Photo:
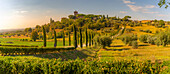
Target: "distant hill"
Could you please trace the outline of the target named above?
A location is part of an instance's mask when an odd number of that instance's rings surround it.
[[[4,32],[17,31],[23,31],[25,29],[3,29],[1,30],[0,31],[1,33]]]

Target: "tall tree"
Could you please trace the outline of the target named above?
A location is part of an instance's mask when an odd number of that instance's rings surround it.
[[[79,44],[79,40],[80,38],[79,33],[77,33],[77,44]]]
[[[89,46],[91,46],[91,33],[89,31]]]
[[[65,34],[63,30],[63,46],[65,46]]]
[[[71,42],[70,31],[68,35],[69,35],[69,46],[71,46]]]
[[[58,46],[57,45],[57,41],[56,32],[54,28],[54,47]]]
[[[77,36],[76,29],[75,25],[73,25],[74,37],[74,41],[73,39],[74,43],[74,47],[77,48]]]
[[[46,31],[43,25],[43,37],[44,47],[46,47]]]
[[[79,31],[80,33],[80,46],[82,49],[83,45],[82,40],[82,36],[81,27]]]
[[[85,30],[86,42],[86,47],[88,47],[88,38],[87,27]]]
[[[92,38],[92,45],[93,47],[93,43],[94,33],[91,33],[91,38],[92,36],[91,40]]]

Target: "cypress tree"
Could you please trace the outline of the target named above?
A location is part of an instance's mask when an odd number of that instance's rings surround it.
[[[92,45],[93,47],[93,42],[94,34],[92,32],[91,35],[92,39],[91,37],[92,41]]]
[[[85,33],[86,43],[86,47],[88,47],[88,37],[87,28],[85,29]]]
[[[79,44],[79,40],[80,38],[79,33],[77,33],[77,44]]]
[[[68,35],[69,35],[69,46],[71,46],[71,42],[70,31]]]
[[[54,28],[54,47],[58,46],[57,45],[57,41],[56,32]]]
[[[43,25],[43,37],[44,47],[46,47],[46,31]]]
[[[82,49],[83,45],[82,42],[82,38],[81,27],[79,31],[80,33],[80,46]]]
[[[91,33],[89,31],[89,46],[91,46]]]
[[[63,46],[65,46],[65,35],[63,30]]]
[[[74,37],[74,41],[73,39],[74,43],[75,48],[77,48],[77,38],[76,29],[75,25],[73,25]]]

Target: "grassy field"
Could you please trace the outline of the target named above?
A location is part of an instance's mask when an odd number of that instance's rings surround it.
[[[156,60],[158,59],[165,60],[170,60],[170,46],[164,47],[161,46],[159,47],[155,45],[151,45],[146,43],[140,43],[139,41],[139,48],[137,49],[132,49],[131,46],[128,46],[124,45],[122,41],[120,40],[114,40],[112,45],[110,46],[112,47],[107,47],[106,49],[102,49],[98,52],[99,58],[102,60],[106,60],[104,61],[109,60],[133,60],[131,59],[136,60],[150,60],[148,59],[152,60]]]
[[[2,42],[0,44],[5,45],[24,45],[31,46],[32,45],[42,47],[43,45],[43,41],[38,41],[34,42],[28,41],[20,41],[20,38],[0,38],[0,42]],[[54,47],[54,42],[51,40],[47,42],[47,47]],[[62,39],[58,39],[57,46],[63,46],[63,43]],[[65,44],[66,42],[66,46],[69,46],[67,38]],[[6,43],[8,42],[14,42],[12,43]]]

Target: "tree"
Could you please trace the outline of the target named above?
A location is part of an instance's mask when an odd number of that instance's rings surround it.
[[[147,41],[148,35],[141,35],[139,38],[140,41],[146,43],[147,43]]]
[[[165,22],[162,20],[160,20],[159,23],[160,27],[165,27]]]
[[[164,6],[165,4],[165,8],[168,8],[168,4],[169,6],[170,4],[169,2],[164,0],[160,0],[158,4],[160,7]]]
[[[68,35],[69,35],[69,46],[71,46],[71,40],[70,31]]]
[[[95,43],[98,43],[96,44],[103,47],[101,48],[105,48],[107,46],[111,46],[109,45],[113,42],[112,41],[111,37],[107,36],[103,35],[105,36],[95,36],[94,39]]]
[[[73,39],[74,43],[74,47],[77,48],[77,36],[76,29],[75,25],[73,25],[74,37],[74,41]]]
[[[88,47],[88,39],[87,28],[85,28],[85,32],[86,38],[86,47]]]
[[[46,31],[43,25],[43,37],[44,47],[46,47]]]
[[[31,34],[31,40],[32,38],[35,42],[38,37],[38,35],[37,31],[33,31]]]
[[[63,46],[65,46],[65,34],[63,30]]]
[[[56,32],[54,28],[54,47],[58,46],[57,45],[57,41]]]
[[[132,47],[133,49],[137,49],[138,47],[138,42],[136,41],[132,41]]]
[[[82,49],[83,45],[82,40],[82,36],[81,27],[79,31],[80,33],[80,46]]]
[[[94,41],[93,43],[94,33],[91,33],[91,38],[92,36],[91,40],[92,38],[92,47],[93,45]]]
[[[91,46],[91,33],[89,31],[89,46]]]
[[[75,19],[77,18],[73,15],[69,15],[69,17],[68,15],[69,19]]]

